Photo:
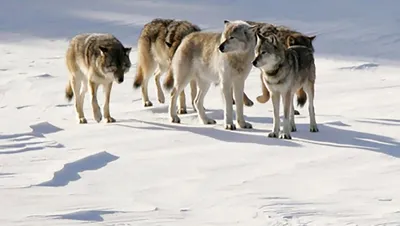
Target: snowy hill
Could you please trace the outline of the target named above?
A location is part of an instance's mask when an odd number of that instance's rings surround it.
[[[211,1],[165,0],[151,1],[107,0],[69,1],[36,0],[32,1],[3,1],[0,10],[0,179],[0,225],[41,225],[175,225],[297,225],[400,225],[400,93],[400,30],[399,2],[392,0],[381,2],[369,0],[338,1]],[[111,97],[111,111],[118,122],[114,124],[97,123],[92,119],[87,94],[85,110],[89,124],[77,125],[73,106],[64,99],[64,88],[68,79],[64,56],[70,38],[80,32],[112,32],[126,45],[135,47],[142,25],[156,17],[187,19],[207,30],[222,30],[223,19],[245,19],[285,24],[308,34],[318,34],[315,41],[317,74],[315,106],[320,133],[308,133],[308,108],[300,109],[301,116],[296,116],[298,128],[290,141],[266,138],[272,127],[272,106],[270,102],[245,108],[245,116],[255,126],[253,130],[226,131],[222,127],[222,102],[218,87],[212,87],[205,102],[209,115],[218,121],[214,126],[201,126],[191,108],[188,115],[182,116],[182,125],[170,124],[167,114],[168,105],[157,103],[154,82],[150,83],[150,97],[154,104],[151,108],[143,108],[139,90],[131,89],[136,66],[127,74],[125,83],[114,86]],[[258,70],[253,70],[246,82],[246,92],[253,101],[260,92]],[[136,63],[136,50],[130,54],[132,64]],[[99,102],[104,103],[100,94]]]

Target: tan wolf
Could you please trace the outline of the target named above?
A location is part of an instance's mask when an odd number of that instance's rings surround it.
[[[294,113],[293,96],[295,92],[301,88],[307,93],[309,102],[310,132],[318,132],[318,129],[315,117],[314,104],[314,88],[316,76],[315,71],[316,73],[314,58],[312,49],[305,46],[295,45],[288,48],[283,44],[277,36],[272,34],[266,37],[262,36],[261,34],[257,34],[257,39],[256,56],[252,64],[256,67],[261,69],[263,74],[263,81],[271,93],[271,97],[273,105],[273,131],[267,135],[270,137],[278,137],[282,139],[291,139],[290,132],[296,131],[296,127],[294,119]],[[283,130],[280,134],[280,126],[279,109],[281,96],[282,96],[284,109]]]
[[[138,55],[136,75],[134,81],[133,87],[137,88],[141,87],[142,95],[142,100],[145,107],[149,107],[153,105],[148,96],[148,83],[150,78],[155,74],[155,80],[157,91],[158,100],[161,104],[165,102],[165,97],[160,82],[160,78],[167,70],[171,60],[177,48],[185,36],[191,33],[200,31],[199,27],[187,21],[183,21],[157,18],[144,25],[144,26],[139,37],[138,46]],[[179,113],[186,113],[185,94],[183,90],[180,97],[180,106]],[[192,91],[192,100],[193,102],[197,88],[196,84],[192,81],[191,85]]]
[[[90,89],[92,110],[94,118],[97,122],[101,122],[102,116],[97,99],[97,92],[99,85],[103,85],[105,93],[104,113],[104,117],[107,123],[115,122],[115,120],[110,114],[109,104],[113,81],[116,81],[118,84],[124,82],[124,74],[128,72],[131,66],[129,55],[132,47],[124,47],[120,41],[111,34],[89,33],[77,35],[71,39],[66,55],[66,63],[69,74],[69,81],[66,87],[65,94],[68,101],[71,101],[75,95],[75,109],[80,123],[83,124],[87,123],[83,110],[84,100],[87,90]]]
[[[252,128],[251,124],[245,121],[243,111],[243,96],[245,81],[252,67],[251,63],[254,58],[254,50],[256,42],[255,28],[244,21],[230,21],[224,20],[224,29],[222,33],[210,32],[198,32],[187,35],[178,48],[172,60],[164,85],[168,90],[173,87],[169,109],[169,114],[172,122],[176,123],[180,123],[180,119],[176,113],[176,103],[178,95],[186,86],[191,81],[195,79],[198,87],[198,91],[195,100],[195,107],[200,121],[204,124],[215,124],[216,121],[207,117],[204,110],[203,103],[211,83],[220,84],[225,102],[224,111],[224,123],[226,129],[235,130],[236,126],[233,122],[233,108],[232,87],[236,103],[237,123],[242,128]]]
[[[142,100],[145,107],[149,107],[153,105],[148,96],[148,84],[149,80],[154,74],[158,100],[161,104],[165,102],[165,97],[160,82],[160,77],[167,71],[172,58],[181,42],[184,37],[193,32],[197,32],[201,30],[198,26],[188,21],[157,18],[144,25],[139,38],[138,45],[138,57],[136,75],[133,86],[135,88],[141,87],[142,95]],[[187,113],[185,93],[182,91],[179,98],[180,99],[178,113],[183,114]],[[192,105],[197,91],[197,86],[195,80],[190,81]],[[253,102],[244,94],[245,105],[252,106]]]

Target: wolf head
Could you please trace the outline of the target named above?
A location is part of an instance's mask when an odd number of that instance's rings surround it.
[[[283,62],[285,58],[285,47],[282,42],[280,42],[276,35],[272,34],[266,37],[262,36],[261,34],[257,34],[257,44],[255,49],[256,55],[255,59],[252,63],[255,67],[263,69],[267,71],[273,70],[277,68],[277,66]]]
[[[132,47],[126,47],[118,48],[107,46],[99,46],[100,56],[97,60],[97,66],[106,77],[110,80],[114,80],[118,83],[122,83],[124,80],[124,74],[128,72],[131,66],[129,55]]]
[[[242,52],[254,47],[256,40],[255,34],[256,32],[256,25],[250,25],[244,21],[231,21],[225,20],[224,22],[225,26],[221,38],[221,43],[218,48],[222,53],[235,52]]]
[[[175,54],[176,50],[180,44],[184,37],[185,37],[191,33],[200,31],[201,30],[198,26],[191,23],[187,21],[173,21],[173,22],[169,24],[166,30],[166,34],[165,43],[168,49],[170,58],[171,60],[174,54]]]
[[[299,46],[304,46],[310,48],[314,53],[314,48],[312,43],[313,41],[316,37],[315,35],[311,36],[304,35],[299,33],[295,33],[288,36],[285,43],[287,48],[291,47],[289,46],[301,45]]]

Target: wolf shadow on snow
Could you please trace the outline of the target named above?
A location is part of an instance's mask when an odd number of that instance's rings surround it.
[[[130,127],[139,129],[158,130],[172,130],[185,131],[200,135],[205,136],[226,142],[253,143],[263,145],[283,146],[294,147],[302,147],[301,143],[310,143],[324,146],[344,148],[354,148],[378,152],[395,157],[400,157],[400,142],[391,137],[365,132],[348,130],[339,127],[352,127],[340,121],[329,122],[325,123],[319,123],[318,126],[320,130],[317,134],[309,132],[309,123],[296,123],[297,131],[292,134],[294,139],[290,141],[270,138],[266,137],[270,129],[266,130],[254,129],[248,130],[240,129],[237,131],[247,131],[251,133],[244,133],[232,131],[228,131],[221,128],[219,124],[213,126],[201,125],[193,126],[167,123],[169,124],[153,122],[132,119],[126,121],[131,121],[143,123],[150,125],[145,127],[137,127],[121,124],[117,124],[120,126]],[[261,117],[247,116],[246,119],[251,123],[267,123],[272,127],[272,118],[268,117]],[[213,110],[207,109],[207,115],[215,119],[222,119],[223,114],[222,110]],[[396,123],[400,121],[387,119],[380,119],[378,120]],[[164,109],[155,108],[156,113],[160,113]],[[261,132],[266,135],[251,134],[253,132]],[[119,121],[122,123],[125,121]]]

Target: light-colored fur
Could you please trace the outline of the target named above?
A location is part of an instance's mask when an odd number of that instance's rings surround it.
[[[282,139],[291,139],[291,132],[297,131],[294,119],[294,112],[293,97],[295,92],[302,87],[307,94],[309,101],[310,132],[318,132],[317,124],[315,119],[314,102],[315,68],[314,58],[312,49],[305,46],[296,45],[288,48],[274,35],[270,35],[266,38],[258,33],[257,38],[256,57],[253,62],[254,66],[262,70],[264,83],[268,88],[271,93],[274,114],[273,117],[273,131],[267,135],[270,137],[278,137]],[[283,130],[280,134],[280,120],[279,116],[280,100],[282,96],[284,108]]]
[[[177,48],[180,44],[183,38],[190,33],[200,31],[199,27],[187,21],[157,18],[144,25],[138,41],[138,57],[136,75],[134,81],[134,88],[141,87],[142,95],[142,100],[145,107],[149,107],[153,105],[148,96],[148,83],[154,72],[158,100],[161,104],[165,102],[165,97],[160,82],[160,78],[167,70],[174,54]],[[183,114],[186,113],[186,104],[184,90],[180,94],[180,102],[179,113]],[[192,101],[193,103],[197,90],[196,83],[191,81],[192,97]]]
[[[118,83],[122,83],[124,79],[124,74],[129,71],[131,64],[129,57],[131,49],[123,46],[117,38],[110,34],[102,34],[92,33],[90,34],[80,34],[72,38],[66,53],[66,63],[69,74],[69,80],[65,91],[66,97],[70,102],[75,95],[75,109],[78,117],[79,123],[83,124],[87,123],[83,110],[84,99],[87,91],[90,90],[93,113],[94,118],[97,122],[101,122],[102,116],[97,99],[97,91],[99,86],[103,84],[105,93],[104,113],[104,117],[107,123],[115,122],[115,120],[110,114],[109,105],[112,86],[114,80]]]
[[[233,122],[233,111],[232,86],[236,103],[237,123],[242,128],[252,128],[251,124],[245,121],[243,110],[243,92],[246,79],[252,67],[251,62],[254,58],[254,50],[256,42],[255,29],[244,21],[225,21],[224,31],[222,33],[208,32],[199,32],[188,35],[182,42],[178,48],[172,61],[165,84],[166,88],[170,88],[174,87],[171,94],[171,99],[169,110],[171,121],[175,123],[180,123],[180,119],[176,113],[176,103],[178,95],[187,85],[191,80],[195,79],[198,86],[198,90],[195,101],[195,107],[197,111],[200,122],[204,124],[215,124],[216,121],[206,116],[203,105],[204,99],[209,89],[211,83],[220,84],[225,105],[224,108],[224,123],[226,129],[233,130],[237,128]]]

